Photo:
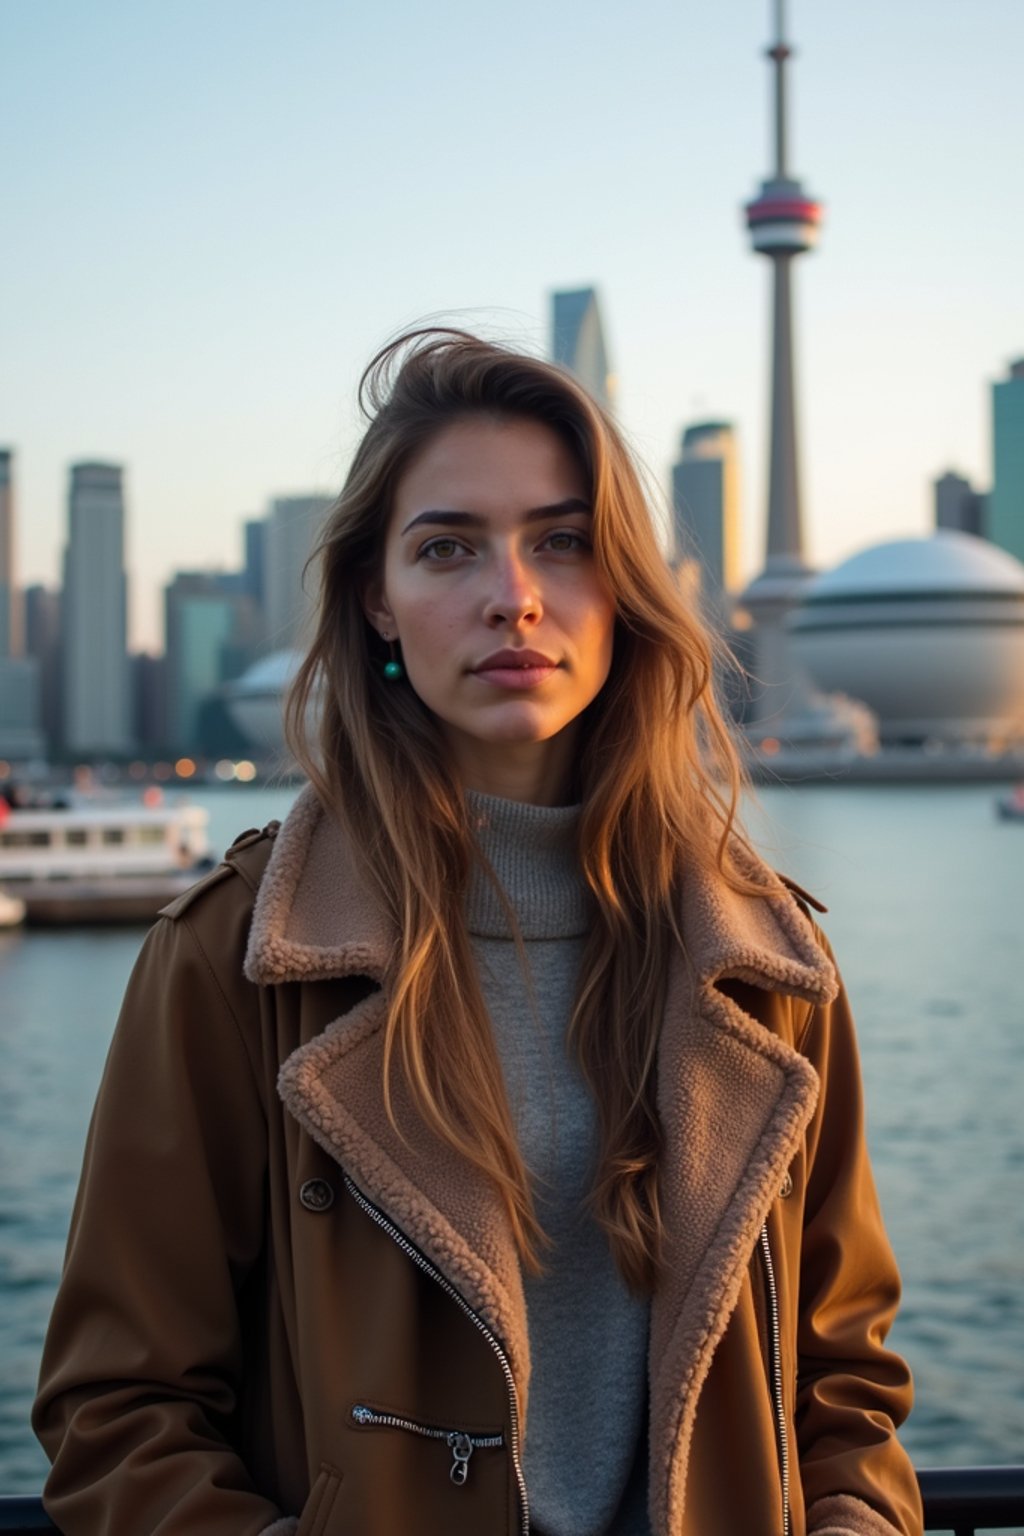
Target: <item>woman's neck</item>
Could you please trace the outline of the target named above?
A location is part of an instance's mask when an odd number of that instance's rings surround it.
[[[452,754],[457,775],[466,790],[531,805],[553,807],[570,803],[577,733],[573,722],[554,737],[544,741],[484,741],[445,725],[444,734]]]

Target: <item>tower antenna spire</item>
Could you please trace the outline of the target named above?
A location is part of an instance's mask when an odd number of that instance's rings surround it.
[[[775,179],[786,179],[788,175],[786,87],[786,62],[793,52],[785,40],[784,0],[775,0],[776,40],[767,53],[775,64],[775,112],[774,117],[775,139]]]

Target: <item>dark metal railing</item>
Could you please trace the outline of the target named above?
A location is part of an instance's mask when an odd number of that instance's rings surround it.
[[[1024,1465],[919,1469],[918,1474],[925,1510],[925,1530],[954,1532],[954,1536],[972,1536],[976,1532],[1024,1527]]]
[[[40,1498],[25,1496],[0,1496],[0,1531],[6,1536],[28,1536],[28,1533],[53,1532],[57,1529],[45,1514]]]
[[[981,1532],[1024,1527],[1024,1465],[991,1467],[931,1468],[917,1471],[925,1512],[925,1529],[930,1532],[951,1532],[955,1536],[972,1536]],[[0,1533],[4,1536],[33,1536],[37,1533],[58,1531],[45,1513],[39,1498],[24,1496],[0,1496]]]

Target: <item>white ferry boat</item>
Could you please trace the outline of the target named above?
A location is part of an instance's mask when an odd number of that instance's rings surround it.
[[[160,908],[193,883],[210,864],[206,831],[208,815],[201,807],[164,803],[157,792],[138,802],[74,800],[66,806],[0,805],[0,890],[23,904],[28,924],[151,923]]]

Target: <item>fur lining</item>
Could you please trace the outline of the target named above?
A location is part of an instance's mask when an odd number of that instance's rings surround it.
[[[813,929],[780,876],[755,856],[738,847],[732,853],[739,872],[764,887],[764,897],[749,897],[734,891],[721,880],[696,869],[688,872],[683,885],[683,931],[687,934],[699,980],[714,981],[727,976],[784,991],[816,1003],[831,1001],[837,994],[839,985],[834,966],[816,941]]]
[[[382,981],[397,936],[342,832],[321,805],[311,785],[300,794],[277,836],[256,901],[245,964],[248,979],[263,985],[358,974]],[[691,869],[683,880],[682,915],[697,978],[706,982],[731,977],[791,993],[814,1002],[828,1002],[839,990],[834,968],[814,938],[813,929],[782,880],[754,855],[738,847],[732,855],[739,871],[765,888],[764,898],[736,894],[716,877]]]
[[[861,1499],[850,1495],[834,1495],[817,1500],[808,1511],[807,1524],[808,1536],[900,1536],[898,1530]]]
[[[258,1536],[294,1536],[298,1530],[299,1522],[296,1517],[282,1517],[260,1532]]]
[[[443,1274],[503,1343],[516,1382],[521,1416],[525,1420],[529,1375],[529,1355],[525,1302],[517,1254],[502,1205],[491,1184],[430,1131],[414,1113],[410,1092],[397,1074],[392,1079],[393,1106],[404,1137],[398,1136],[388,1119],[382,1099],[384,1000],[377,991],[288,1057],[279,1071],[278,1090],[285,1105],[312,1138],[337,1160],[369,1200],[381,1209]]]
[[[659,1109],[666,1136],[663,1152],[663,1217],[674,1244],[665,1253],[665,1279],[652,1307],[650,1350],[651,1408],[651,1513],[657,1529],[674,1530],[682,1527],[687,1465],[697,1403],[715,1351],[735,1307],[756,1239],[818,1100],[818,1077],[804,1057],[756,1023],[706,981],[697,988],[697,1007],[687,1006],[693,992],[680,968],[672,980],[658,1063]]]
[[[340,829],[330,819],[310,785],[298,797],[275,840],[273,851],[257,896],[245,961],[245,976],[259,984],[322,979],[349,974],[366,975],[379,982],[384,975],[394,937]]]

